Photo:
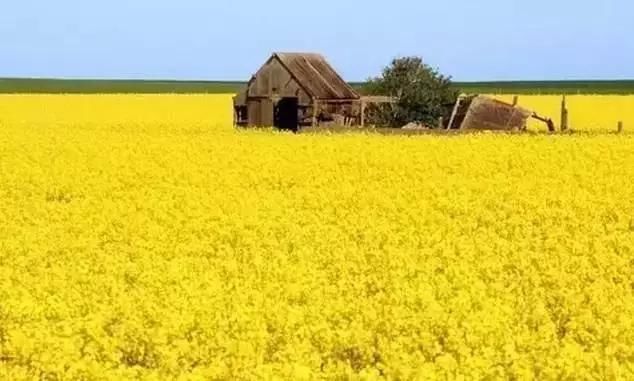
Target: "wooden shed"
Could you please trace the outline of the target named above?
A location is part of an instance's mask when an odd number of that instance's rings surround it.
[[[314,126],[321,123],[334,122],[338,124],[348,124],[360,120],[361,96],[347,83],[340,76],[321,54],[309,53],[274,53],[252,77],[244,90],[234,97],[234,118],[236,126],[274,126],[284,129],[296,131],[303,126]]]

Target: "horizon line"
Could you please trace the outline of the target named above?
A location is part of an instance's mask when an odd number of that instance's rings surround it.
[[[176,79],[154,78],[136,78],[114,77],[43,77],[36,76],[20,77],[4,77],[0,76],[0,81],[30,80],[37,81],[100,81],[123,82],[155,82],[178,83],[223,83],[230,84],[245,83],[249,80],[213,79]],[[453,80],[451,82],[467,84],[471,83],[476,84],[501,83],[559,83],[572,82],[576,83],[623,82],[634,82],[634,78],[629,79],[546,79],[542,80],[528,79],[514,79],[492,80]],[[352,83],[364,83],[368,80],[354,80],[345,82]]]

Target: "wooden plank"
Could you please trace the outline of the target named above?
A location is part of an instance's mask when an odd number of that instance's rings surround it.
[[[268,82],[267,85],[267,93],[270,98],[273,94],[272,87],[273,89],[273,78],[274,72],[273,68],[269,68],[268,74],[267,77]]]
[[[349,103],[358,102],[359,100],[360,99],[355,99],[349,98],[351,99],[318,99],[318,101],[320,101],[324,103],[333,104]]]
[[[260,126],[265,127],[272,127],[274,124],[274,118],[273,101],[269,99],[265,99],[260,101]]]
[[[451,115],[450,118],[449,122],[446,129],[452,129],[452,126],[456,117],[459,107],[463,99],[462,97],[459,97],[457,100]]]
[[[316,99],[313,100],[312,120],[312,127],[318,126],[317,125],[317,115],[318,113],[319,101]]]
[[[248,103],[248,126],[252,126],[253,127],[258,126],[260,122],[259,111],[260,107],[259,106],[260,102],[258,101],[250,100],[246,103]]]
[[[364,127],[365,125],[365,118],[366,104],[364,99],[362,99],[360,103],[360,123],[361,127]]]
[[[360,98],[367,103],[396,103],[397,99],[393,97],[387,96],[364,96]]]

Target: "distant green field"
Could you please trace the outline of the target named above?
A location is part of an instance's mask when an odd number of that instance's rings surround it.
[[[182,81],[160,80],[77,80],[55,79],[26,79],[0,78],[0,93],[54,93],[85,94],[108,93],[235,93],[243,86],[245,82],[233,81]],[[464,92],[471,93],[530,94],[634,94],[634,80],[624,80],[620,81],[520,81],[498,82],[456,82],[455,86]],[[356,82],[351,84],[358,89],[364,83]]]
[[[181,81],[159,80],[78,80],[56,79],[24,79],[0,78],[0,93],[52,93],[57,94],[61,93],[76,94],[125,93],[231,93],[243,86],[243,82],[205,81]]]
[[[512,94],[634,94],[634,80],[621,80],[617,81],[520,81],[498,82],[459,82],[454,84],[464,92],[471,93],[489,93]]]

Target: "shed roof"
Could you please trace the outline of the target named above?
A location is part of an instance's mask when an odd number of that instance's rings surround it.
[[[282,64],[311,97],[327,100],[356,99],[360,98],[359,94],[347,83],[342,78],[326,60],[322,55],[313,53],[274,53],[272,59],[277,57]]]

